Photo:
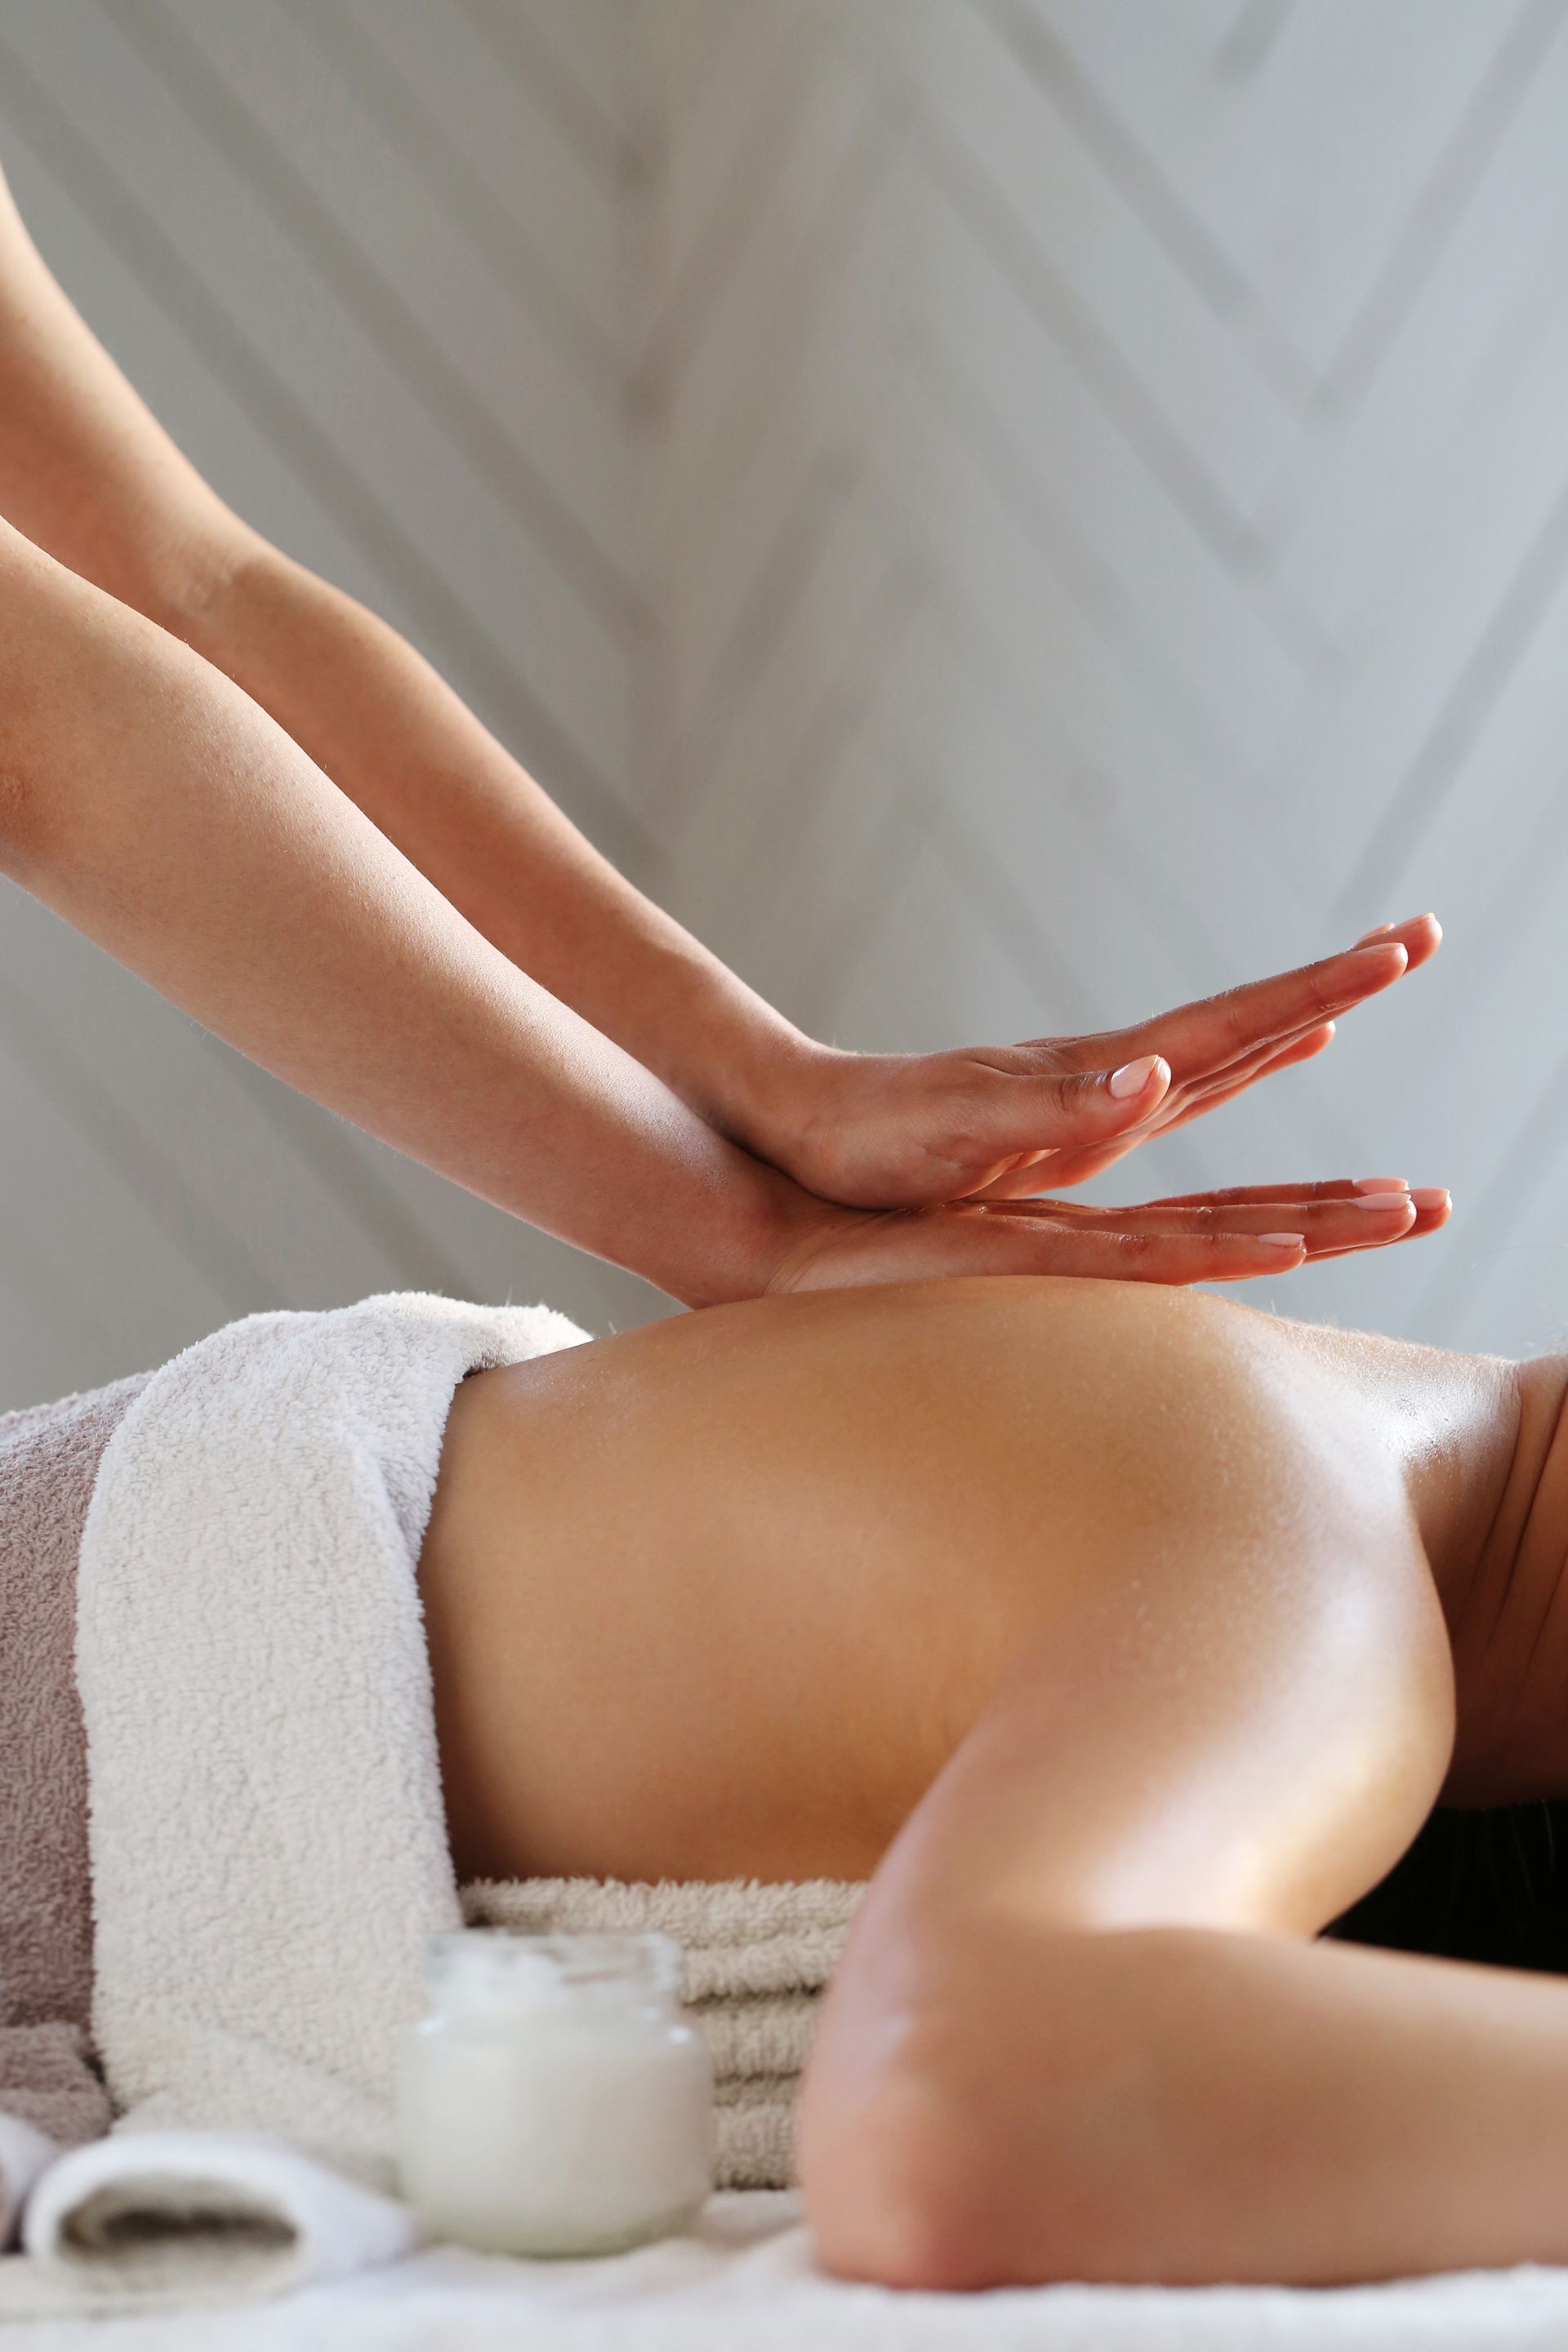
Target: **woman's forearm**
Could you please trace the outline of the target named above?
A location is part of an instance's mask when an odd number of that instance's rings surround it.
[[[170,624],[258,701],[496,947],[655,1073],[714,1127],[746,1142],[759,1141],[771,1102],[786,1076],[818,1049],[603,858],[421,656],[377,616],[262,541],[237,547],[231,563]]]
[[[817,1202],[715,1133],[651,1074],[492,948],[273,721],[197,656],[0,525],[0,866],[235,1046],[347,1118],[503,1207],[696,1303],[754,1292]]]
[[[1333,1944],[1197,1928],[1061,1933],[982,1914],[931,1925],[924,2005],[901,2012],[890,2000],[863,2038],[890,2053],[855,2118],[854,2154],[808,2203],[828,2267],[910,2286],[955,2289],[1064,2281],[1328,2284],[1461,2268],[1568,2260],[1568,1987],[1542,1978]],[[949,1964],[938,1994],[939,1948]]]

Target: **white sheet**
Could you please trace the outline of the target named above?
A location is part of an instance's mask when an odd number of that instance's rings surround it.
[[[605,2263],[519,2263],[445,2248],[274,2303],[174,2316],[41,2323],[6,2334],[24,2352],[1562,2352],[1568,2344],[1568,2271],[1522,2269],[1332,2291],[1223,2288],[1180,2291],[1067,2286],[965,2296],[910,2295],[830,2282],[813,2271],[794,2195],[752,2191],[713,2199],[698,2233]]]

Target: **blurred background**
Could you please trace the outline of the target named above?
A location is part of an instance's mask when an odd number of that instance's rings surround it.
[[[153,407],[231,504],[409,635],[608,853],[810,1030],[868,1049],[1000,1040],[1114,1024],[1348,942],[1367,925],[1435,906],[1448,929],[1437,964],[1347,1022],[1330,1055],[1123,1165],[1099,1198],[1297,1176],[1389,1172],[1455,1188],[1455,1223],[1425,1245],[1327,1265],[1262,1291],[1287,1311],[1500,1350],[1552,1342],[1568,1324],[1568,8],[1563,0],[7,0],[0,14],[0,155],[45,257]],[[552,1301],[599,1330],[668,1309],[654,1292],[527,1231],[335,1122],[216,1044],[14,889],[0,906],[0,1407],[110,1379],[255,1307],[331,1305],[389,1286]]]

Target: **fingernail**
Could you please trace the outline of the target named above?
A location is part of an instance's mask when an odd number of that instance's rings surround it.
[[[1118,1099],[1131,1098],[1142,1092],[1150,1083],[1155,1073],[1164,1066],[1162,1056],[1155,1055],[1141,1058],[1118,1068],[1110,1076],[1108,1091]]]
[[[1426,1211],[1450,1205],[1450,1195],[1447,1188],[1427,1187],[1412,1190],[1411,1198],[1417,1210]]]
[[[1357,945],[1346,952],[1346,961],[1364,960],[1373,957],[1386,959],[1395,956],[1400,957],[1402,966],[1408,963],[1408,954],[1402,942],[1394,939]]]
[[[1298,1249],[1305,1247],[1305,1237],[1298,1233],[1273,1233],[1261,1234],[1258,1238],[1262,1244],[1282,1248]]]
[[[1375,1212],[1384,1213],[1403,1211],[1409,1206],[1411,1198],[1405,1187],[1396,1190],[1384,1189],[1354,1199],[1346,1204]]]
[[[1361,935],[1356,944],[1375,939],[1397,928],[1393,922],[1385,922],[1376,926]]]
[[[1361,1194],[1375,1194],[1394,1192],[1407,1192],[1410,1189],[1406,1180],[1385,1177],[1372,1177],[1354,1181],[1353,1187],[1354,1192]]]

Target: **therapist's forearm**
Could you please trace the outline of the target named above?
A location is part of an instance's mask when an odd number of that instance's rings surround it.
[[[710,1123],[748,1141],[759,1137],[770,1094],[816,1047],[601,856],[421,656],[375,614],[259,541],[237,551],[231,570],[175,627],[260,703],[494,945],[665,1080]]]
[[[294,1086],[478,1193],[695,1304],[752,1294],[819,1203],[713,1132],[652,1075],[493,949],[266,714],[190,650],[0,525],[0,867],[216,1033]]]

